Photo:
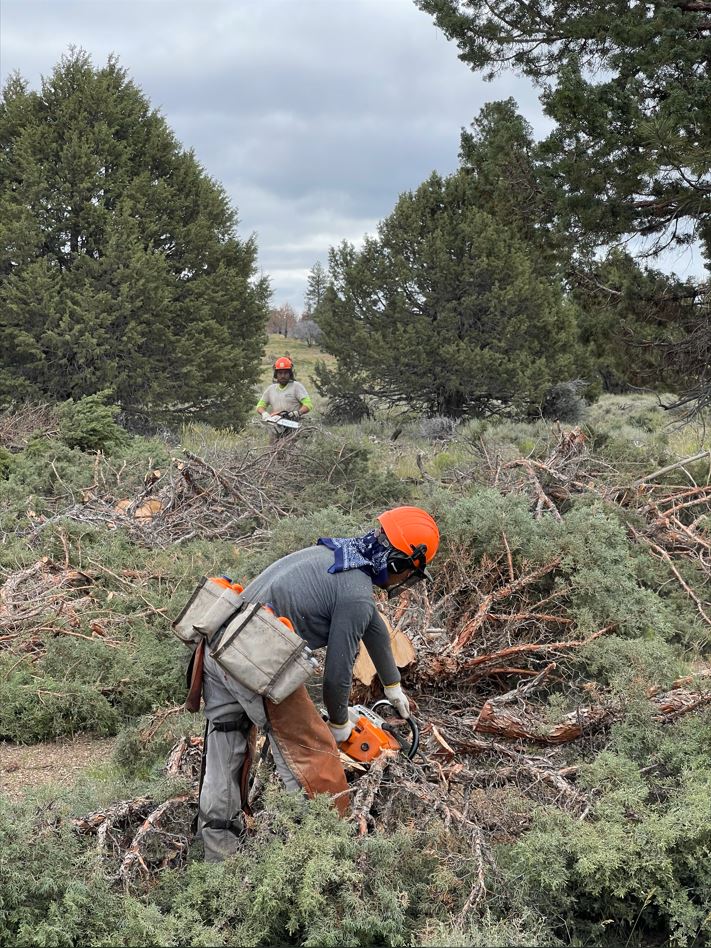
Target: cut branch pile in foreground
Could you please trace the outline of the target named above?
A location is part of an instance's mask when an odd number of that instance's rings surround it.
[[[351,768],[352,817],[358,834],[385,828],[405,818],[423,826],[436,817],[469,841],[478,881],[467,901],[468,911],[482,900],[485,863],[491,859],[490,842],[515,838],[528,826],[534,806],[541,803],[555,805],[581,820],[590,812],[595,797],[575,784],[578,766],[569,751],[585,742],[590,749],[604,746],[608,727],[626,716],[625,698],[572,674],[573,659],[589,644],[619,631],[613,623],[583,634],[576,626],[571,590],[559,555],[535,564],[513,557],[507,535],[502,531],[500,550],[473,563],[466,550],[451,549],[433,588],[412,589],[387,608],[393,629],[409,635],[417,655],[403,675],[422,727],[421,753],[413,762],[387,754],[367,770]],[[588,454],[581,431],[566,432],[546,460],[490,461],[491,483],[502,492],[528,496],[534,517],[560,519],[572,497],[585,493],[634,513],[627,533],[632,544],[642,544],[668,568],[668,582],[677,583],[705,624],[711,615],[711,542],[708,536],[711,484],[655,485],[656,473],[623,487]],[[200,738],[175,746],[167,770],[182,779],[181,792],[168,802],[129,801],[76,823],[80,832],[96,832],[102,859],[113,858],[115,877],[126,884],[149,879],[157,870],[183,862],[195,808]],[[194,520],[232,496],[237,507],[258,516],[265,500],[257,479],[248,498],[241,477],[194,457],[170,476],[165,511],[185,509]],[[708,667],[665,688],[647,687],[649,718],[664,724],[711,704]],[[150,524],[158,543],[188,534],[171,531],[167,512],[163,526]],[[367,702],[378,695],[377,686],[357,685],[353,701]],[[555,690],[566,709],[555,715],[542,697]]]

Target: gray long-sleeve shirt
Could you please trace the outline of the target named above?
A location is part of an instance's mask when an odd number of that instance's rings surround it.
[[[323,685],[323,698],[331,721],[340,724],[346,722],[353,667],[361,639],[384,686],[400,682],[400,675],[392,653],[388,630],[374,604],[371,579],[358,568],[333,574],[327,571],[333,563],[334,552],[323,546],[313,546],[290,554],[274,562],[245,588],[244,596],[247,601],[271,605],[277,615],[283,615],[291,620],[296,630],[312,649],[327,647]]]

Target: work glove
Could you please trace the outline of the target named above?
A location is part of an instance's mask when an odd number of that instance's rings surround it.
[[[297,409],[292,411],[285,411],[281,413],[282,417],[291,420],[297,421],[300,417],[300,413]]]
[[[399,683],[394,685],[384,687],[385,697],[396,710],[402,719],[410,719],[410,706],[408,698],[404,693]]]
[[[337,744],[347,740],[349,737],[353,729],[353,724],[349,719],[342,725],[333,724],[330,720],[326,722]]]
[[[269,424],[271,423],[270,418],[271,420],[271,416],[266,412],[262,412],[264,413],[260,413],[260,418],[261,422],[265,424]]]

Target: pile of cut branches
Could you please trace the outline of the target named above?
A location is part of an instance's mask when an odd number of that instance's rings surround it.
[[[165,767],[166,774],[180,783],[182,791],[159,802],[147,796],[122,801],[71,821],[78,834],[96,837],[96,857],[104,868],[109,867],[111,878],[127,887],[149,884],[156,874],[167,868],[176,868],[185,864],[192,835],[193,822],[197,811],[197,796],[202,750],[202,738],[180,738],[172,749]]]
[[[65,546],[65,560],[61,563],[45,556],[29,566],[15,570],[0,570],[0,648],[23,656],[32,661],[44,653],[48,639],[60,636],[67,636],[99,643],[110,648],[119,648],[126,639],[113,637],[112,631],[119,628],[126,629],[133,617],[112,610],[108,605],[100,607],[95,597],[96,572],[88,569],[78,570],[70,565],[66,538],[62,535]],[[111,573],[119,580],[130,586],[130,581]],[[99,566],[100,571],[106,572],[105,568]]]
[[[619,633],[616,622],[580,632],[561,554],[535,563],[513,554],[504,528],[499,546],[473,561],[467,550],[451,543],[433,586],[414,588],[384,607],[394,631],[407,634],[417,655],[403,676],[422,727],[421,753],[411,762],[396,754],[385,754],[368,768],[349,767],[352,819],[359,834],[387,827],[404,818],[423,824],[436,817],[470,841],[477,882],[466,902],[468,912],[484,898],[484,876],[493,841],[517,838],[529,825],[534,807],[544,802],[584,821],[594,803],[590,791],[576,785],[580,764],[574,748],[603,748],[610,726],[626,717],[626,695],[581,676],[576,659],[588,646]],[[677,582],[703,623],[709,623],[711,483],[659,484],[655,480],[685,466],[683,462],[625,486],[611,469],[590,457],[581,431],[562,432],[551,454],[543,460],[491,461],[491,485],[501,493],[527,497],[535,520],[563,521],[574,498],[589,494],[596,502],[623,511],[627,540],[633,548],[640,544],[670,570],[666,583]],[[201,738],[193,738],[174,747],[167,769],[190,787],[158,805],[142,799],[76,822],[80,832],[102,832],[99,849],[116,861],[116,878],[126,883],[148,878],[163,866],[180,864],[185,857],[190,821],[195,811]],[[259,476],[247,489],[234,468],[219,467],[189,454],[167,481],[173,498],[166,506],[189,508],[194,525],[203,512],[234,498],[235,508],[259,517],[275,495],[261,492]],[[639,686],[651,720],[666,725],[711,703],[710,668],[702,661],[693,673],[663,686],[647,681]],[[367,702],[380,695],[377,685],[355,687],[353,701]],[[186,535],[171,531],[167,512],[164,524],[144,527],[165,538]],[[554,692],[563,698],[564,709],[554,713],[545,698]]]
[[[350,458],[345,444],[328,471],[321,471],[319,457],[310,453],[308,438],[285,439],[269,447],[211,451],[203,456],[186,449],[163,469],[149,467],[138,490],[125,487],[126,463],[117,466],[101,452],[96,453],[92,482],[76,490],[65,484],[66,494],[52,501],[54,512],[47,514],[28,513],[29,526],[21,526],[14,532],[35,544],[40,533],[65,519],[126,531],[133,541],[150,548],[166,548],[195,539],[223,539],[248,547],[263,539],[269,525],[294,513],[300,485],[308,485],[317,476],[325,484],[344,479]]]
[[[539,518],[546,512],[560,521],[561,513],[574,495],[587,494],[634,512],[644,525],[641,529],[629,528],[632,536],[650,549],[652,555],[664,562],[696,607],[704,623],[711,625],[709,606],[703,602],[703,591],[693,589],[680,572],[677,560],[682,559],[697,572],[704,586],[711,581],[711,537],[709,533],[711,509],[711,450],[706,450],[668,465],[629,484],[620,483],[618,472],[588,454],[585,435],[579,427],[567,432],[561,431],[558,444],[546,460],[518,459],[493,469],[493,484],[505,493],[529,493],[535,518]],[[705,480],[699,484],[690,471],[691,465],[706,462]],[[681,472],[686,482],[681,484],[655,483],[657,479]]]
[[[455,820],[474,799],[474,791],[513,786],[532,801],[553,803],[582,817],[590,808],[590,800],[574,785],[578,766],[569,764],[566,748],[597,739],[602,747],[610,725],[625,718],[626,696],[603,689],[596,681],[579,681],[574,656],[590,644],[618,630],[613,622],[581,636],[570,608],[570,591],[561,572],[561,558],[555,555],[543,564],[515,563],[504,531],[499,555],[486,554],[474,565],[466,550],[451,549],[447,562],[440,563],[434,589],[413,590],[400,597],[391,614],[393,629],[407,632],[417,649],[417,663],[404,676],[423,725],[424,759],[410,767],[400,759],[383,764],[383,773],[370,772],[380,787],[372,813],[358,812],[359,821],[383,822],[396,805],[395,798],[406,793],[421,800],[421,813],[447,811]],[[711,470],[705,483],[653,485],[655,478],[683,468],[696,461],[711,455],[708,451],[644,477],[628,487],[615,483],[616,473],[588,455],[582,431],[564,432],[548,459],[536,462],[526,458],[504,464],[491,462],[491,482],[502,492],[528,495],[534,517],[561,520],[573,495],[592,494],[603,503],[633,511],[641,527],[627,526],[631,544],[643,544],[668,567],[670,580],[678,582],[706,624],[711,612],[711,537]],[[669,723],[711,703],[711,666],[701,661],[693,674],[673,680],[670,687],[644,685],[652,721]],[[572,709],[553,720],[540,694],[550,689],[563,693]],[[360,689],[359,698],[367,700],[374,693]]]
[[[28,403],[17,406],[14,410],[0,411],[0,445],[13,452],[22,450],[27,446],[31,439],[41,433],[46,437],[58,435],[59,429],[59,420],[57,407],[49,404],[37,404]]]

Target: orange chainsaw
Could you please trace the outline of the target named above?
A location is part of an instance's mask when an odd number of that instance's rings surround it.
[[[377,713],[377,709],[385,706],[394,711],[389,701],[384,699],[377,702],[370,709],[363,705],[356,705],[349,709],[349,717],[354,726],[349,738],[338,745],[341,750],[353,760],[363,763],[373,762],[385,749],[399,750],[409,759],[414,758],[419,746],[419,726],[413,718],[402,720],[397,715],[390,721]],[[404,724],[409,730],[409,735],[404,736],[400,733]]]

